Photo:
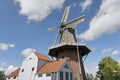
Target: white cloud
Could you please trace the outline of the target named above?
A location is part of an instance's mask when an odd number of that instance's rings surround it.
[[[93,62],[92,65],[95,65],[96,63],[97,62]]]
[[[98,64],[96,62],[92,62],[92,63],[87,64],[85,68],[86,73],[93,74],[95,77],[96,75],[97,70],[98,72]],[[87,61],[87,63],[88,63],[88,62]]]
[[[75,7],[77,6],[77,3],[73,3],[72,6]]]
[[[81,8],[82,6],[82,11],[83,11],[89,7],[90,5],[91,7],[92,1],[93,0],[84,0],[84,1],[80,3]]]
[[[12,65],[8,66],[8,67],[5,71],[5,75],[9,75],[9,74],[14,71],[19,67],[16,67]]]
[[[87,41],[91,41],[95,39],[97,39],[102,36],[106,34],[110,34],[118,31],[119,28],[120,30],[120,17],[119,19],[120,14],[120,10],[119,6],[120,4],[120,0],[102,0],[102,4],[100,5],[100,9],[98,11],[97,16],[96,14],[90,22],[89,26],[91,26],[88,28],[90,29],[78,36],[80,37],[80,38]]]
[[[5,62],[1,63],[0,67],[1,65],[3,67],[8,66]]]
[[[86,67],[86,69],[85,67],[86,73],[93,74],[95,77],[96,75],[97,70],[98,72],[98,66],[94,66],[96,65],[90,67]]]
[[[118,60],[119,66],[120,64],[120,60]]]
[[[105,48],[107,49],[103,49],[102,52],[103,53],[111,52],[113,49],[114,48]]]
[[[112,55],[116,55],[120,54],[120,50],[114,50],[112,53]]]
[[[0,44],[0,51],[7,51],[9,49],[7,48],[12,48],[16,46],[13,44],[1,43]]]
[[[5,62],[1,62],[3,63],[0,63],[0,71],[3,71],[4,72],[6,67],[8,67],[8,66]]]
[[[4,71],[4,68],[0,67],[0,71]]]
[[[15,3],[18,3],[20,7],[20,9],[19,13],[25,16],[27,16],[28,20],[32,20],[39,21],[44,20],[53,10],[62,8],[63,4],[64,4],[65,0],[58,0],[60,1],[56,0],[15,0]]]
[[[23,50],[21,54],[27,57],[28,56],[33,52],[37,51],[36,50],[32,48],[28,48],[24,50]]]
[[[18,67],[11,65],[6,64],[8,63],[2,62],[0,65],[0,71],[3,71],[4,72],[6,76],[10,74],[11,72],[15,71]]]
[[[91,51],[95,51],[97,49],[93,47],[90,48]]]

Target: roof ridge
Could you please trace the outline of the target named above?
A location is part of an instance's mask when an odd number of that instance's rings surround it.
[[[38,58],[43,60],[50,61],[49,57],[43,54],[37,52],[33,52]]]

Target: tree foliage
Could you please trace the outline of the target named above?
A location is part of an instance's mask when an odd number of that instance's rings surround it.
[[[99,79],[102,80],[120,80],[120,66],[117,61],[116,61],[110,57],[104,57],[106,58],[102,58],[98,65],[99,67],[99,71],[97,73],[97,77],[101,78]]]
[[[5,80],[5,76],[3,72],[0,71],[0,80]]]

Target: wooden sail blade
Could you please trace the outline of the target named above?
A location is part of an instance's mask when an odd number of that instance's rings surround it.
[[[61,27],[59,26],[55,26],[57,27],[52,27],[48,28],[48,31],[50,31]]]
[[[78,24],[84,21],[85,19],[85,17],[83,16],[81,17],[80,17],[67,23],[65,24],[66,28],[70,28],[73,27]]]
[[[58,31],[58,35],[57,33],[54,43],[55,46],[57,42],[60,35],[60,31]]]
[[[62,18],[61,23],[63,23],[67,21],[68,15],[70,10],[70,6],[69,6],[67,7],[66,7]]]

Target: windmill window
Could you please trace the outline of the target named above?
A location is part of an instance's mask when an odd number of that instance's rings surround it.
[[[34,67],[33,66],[32,71],[34,71]]]
[[[21,72],[24,72],[24,69],[22,69]]]

